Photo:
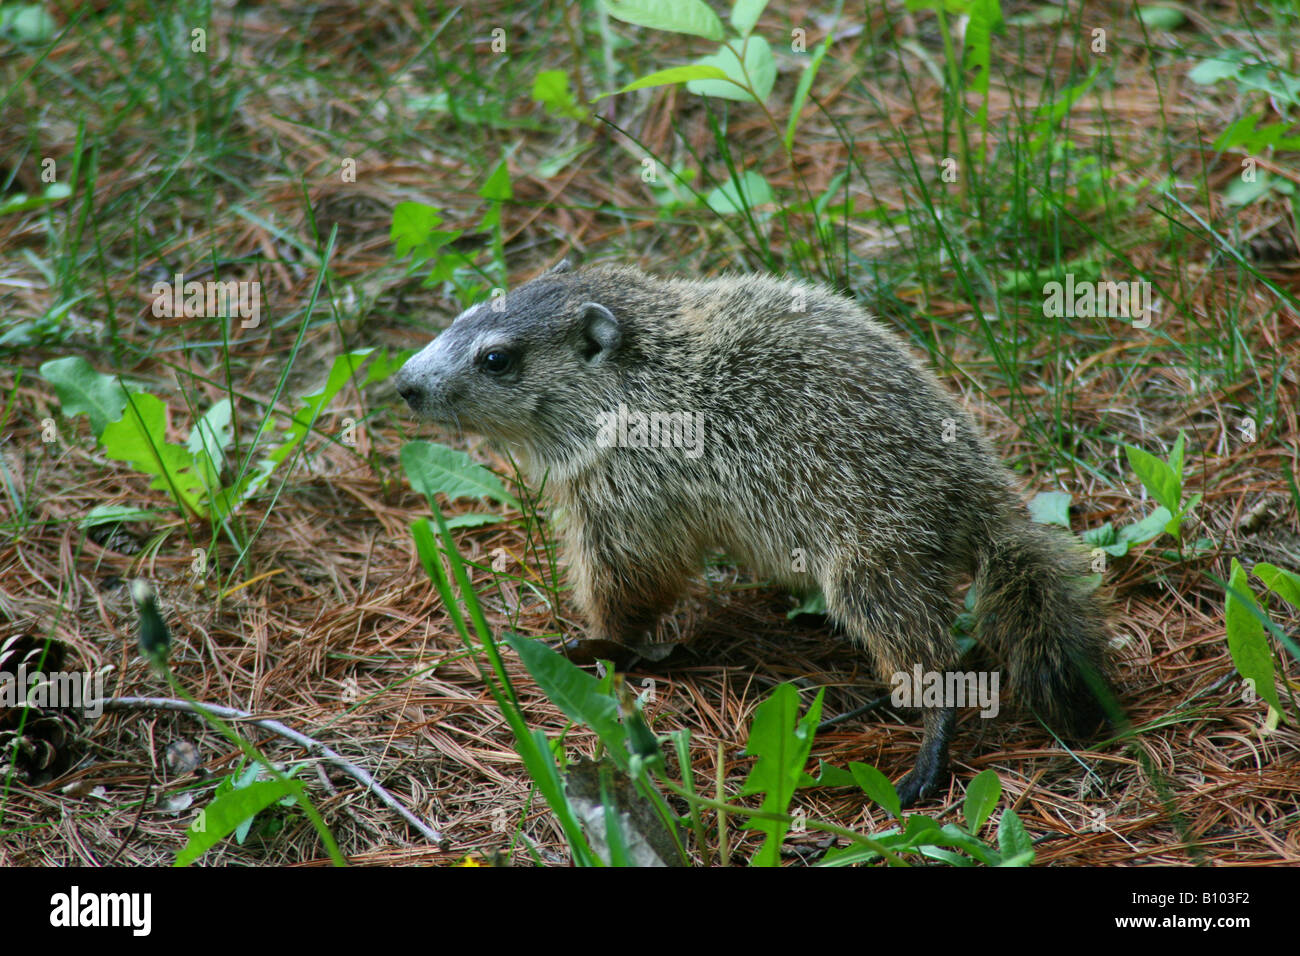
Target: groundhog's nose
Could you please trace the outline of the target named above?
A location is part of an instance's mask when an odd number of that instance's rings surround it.
[[[417,385],[407,382],[399,382],[397,385],[397,391],[410,407],[414,408],[417,404],[421,394],[421,390]]]
[[[417,408],[423,394],[423,390],[416,379],[408,373],[407,367],[403,366],[394,378],[394,386],[398,393],[413,410]]]

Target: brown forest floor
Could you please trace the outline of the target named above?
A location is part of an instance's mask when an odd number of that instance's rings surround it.
[[[146,323],[148,282],[129,270],[130,237],[108,244],[68,342],[13,355],[0,372],[4,465],[31,512],[26,528],[0,538],[0,637],[50,634],[67,647],[65,668],[109,668],[110,694],[171,696],[139,656],[125,579],[154,580],[174,636],[173,670],[193,697],[278,719],[350,757],[446,837],[434,846],[341,773],[302,775],[344,853],[354,864],[445,863],[506,849],[517,826],[548,862],[568,859],[559,827],[530,786],[507,726],[454,635],[414,553],[408,524],[428,507],[405,483],[397,453],[414,436],[458,444],[504,475],[510,468],[484,444],[415,427],[387,387],[341,393],[279,497],[252,502],[249,519],[266,522],[236,590],[218,600],[211,580],[195,586],[190,548],[209,545],[210,530],[172,518],[101,546],[77,527],[95,504],[167,505],[144,477],[104,457],[83,419],[61,419],[53,390],[35,372],[43,360],[76,353],[108,371],[104,296],[113,299],[122,336],[139,346],[116,368],[169,398],[178,441],[181,387],[204,408],[222,396],[221,373],[168,346],[217,333],[179,319]],[[1263,704],[1246,702],[1225,641],[1223,591],[1204,572],[1226,578],[1230,556],[1300,569],[1300,526],[1282,469],[1299,472],[1300,316],[1191,239],[1174,271],[1156,237],[1126,251],[1184,296],[1146,335],[1097,345],[1083,362],[1043,373],[1083,381],[1066,416],[1083,435],[1073,453],[1097,470],[1046,468],[1023,421],[1000,410],[1006,395],[971,336],[945,340],[951,384],[983,419],[999,451],[1022,470],[1026,493],[1063,488],[1075,496],[1074,529],[1134,521],[1150,511],[1116,444],[1122,440],[1163,454],[1180,428],[1188,434],[1188,487],[1205,495],[1190,535],[1215,540],[1213,557],[1171,562],[1156,541],[1113,563],[1106,577],[1115,599],[1122,701],[1142,733],[1132,742],[1065,754],[1033,719],[1010,711],[996,721],[960,720],[950,789],[926,811],[955,820],[969,778],[992,767],[1046,864],[1300,863],[1300,736],[1293,721],[1265,733]],[[269,300],[280,317],[306,307],[317,274],[263,224],[234,210],[236,203],[315,246],[297,179],[303,177],[321,235],[339,224],[333,291],[342,290],[344,321],[314,324],[280,406],[288,411],[345,347],[415,348],[458,310],[396,263],[387,234],[393,205],[412,198],[436,204],[455,227],[475,225],[476,191],[496,155],[469,141],[439,152],[446,116],[403,109],[410,99],[383,97],[391,125],[418,133],[398,146],[352,138],[350,123],[372,114],[382,80],[420,89],[428,72],[403,68],[429,37],[403,4],[318,6],[303,60],[340,83],[314,93],[265,71],[240,107],[231,164],[266,162],[251,195],[171,199],[155,228],[183,227],[163,266],[195,268],[213,247],[231,258],[261,256]],[[0,865],[170,864],[196,809],[239,758],[238,750],[191,715],[136,708],[81,722],[60,748],[57,777],[12,780],[3,801]],[[741,754],[755,707],[778,682],[827,688],[826,714],[845,711],[880,691],[863,659],[817,619],[785,620],[790,598],[725,569],[711,575],[669,625],[690,641],[672,666],[627,675],[657,682],[648,714],[656,730],[690,729],[696,779],[713,781],[720,754],[728,792],[738,791],[751,762]],[[518,127],[484,133],[520,146],[511,159],[514,200],[504,211],[512,282],[528,278],[567,251],[638,262],[654,272],[702,273],[740,266],[711,217],[656,222],[632,156],[610,134],[548,119],[521,85],[504,99]],[[1162,174],[1222,183],[1240,164],[1207,146],[1235,113],[1223,91],[1184,82],[1189,57],[1158,64],[1116,52],[1117,84],[1104,103],[1108,133],[1136,150],[1158,121],[1186,148]],[[867,168],[893,169],[883,138],[886,127],[922,129],[940,109],[941,87],[913,64],[918,110],[895,69],[868,80],[889,114],[850,99],[860,35],[836,44],[818,86],[825,107],[846,123]],[[491,1],[453,23],[438,48],[492,70],[489,29],[500,22],[527,47],[535,70],[574,68],[574,46],[561,34],[535,35],[537,15]],[[658,155],[683,155],[678,135],[709,156],[713,140],[697,99],[671,88],[614,101],[615,119]],[[840,766],[864,760],[897,780],[916,755],[920,724],[886,715],[851,722],[817,738],[812,756]],[[1175,348],[1230,299],[1254,353],[1289,357],[1198,385]],[[52,282],[18,253],[43,243],[40,217],[0,217],[3,315],[40,316],[57,298]],[[128,114],[101,144],[96,203],[159,187],[145,122]],[[320,841],[300,813],[238,845],[228,839],[204,858],[206,864],[324,863]],[[551,610],[476,573],[492,625],[538,635],[582,628],[568,605]],[[239,394],[270,399],[295,324],[231,341]],[[810,816],[869,831],[885,828],[885,814],[855,791],[803,789],[794,802]],[[510,574],[535,574],[519,522],[457,533],[464,555],[486,566],[501,548]],[[844,164],[844,146],[820,115],[807,119],[795,144],[797,166],[819,188]],[[264,71],[268,45],[301,25],[298,15],[263,6],[244,25],[239,68]],[[775,185],[791,185],[760,119],[735,106],[730,132]],[[1223,232],[1269,228],[1286,207],[1265,201],[1241,212],[1208,208],[1191,192],[1187,203]],[[70,42],[48,58],[91,90],[114,81],[103,59]],[[530,721],[554,737],[566,724],[511,654],[507,659]],[[1261,391],[1276,394],[1276,430],[1268,442],[1242,442],[1237,423]],[[0,109],[6,155],[35,115],[22,92]],[[1210,3],[1182,30],[1212,48],[1215,22],[1237,19],[1237,7]],[[42,149],[64,155],[78,131],[56,107],[42,122]],[[531,173],[539,160],[588,137],[597,146],[549,180]],[[1022,55],[1031,73],[1063,67],[1073,54],[1035,40]],[[1300,268],[1292,244],[1260,271],[1295,293]],[[869,222],[852,235],[857,256],[889,256],[888,236]],[[298,745],[249,729],[264,752],[287,765],[308,758]],[[197,747],[201,771],[175,774],[163,755],[178,740]],[[857,205],[897,202],[903,187],[885,173]],[[900,23],[899,34],[942,54],[932,22]],[[926,312],[969,322],[970,304],[929,295]],[[656,35],[646,69],[684,56],[679,42]],[[326,440],[345,416],[365,419],[354,448]],[[1022,394],[1045,409],[1059,381],[1027,377]],[[758,840],[731,822],[732,861],[745,861]],[[989,107],[995,122],[1014,106],[996,70]],[[1078,136],[1097,133],[1103,102],[1086,99]],[[359,156],[358,182],[338,183],[338,155]],[[595,737],[579,728],[567,735],[570,754],[591,753]],[[794,10],[774,2],[761,23],[785,30]],[[814,859],[820,835],[791,836],[790,850]],[[9,53],[3,69],[12,83],[30,61]],[[1297,620],[1274,601],[1274,619],[1294,636]],[[1142,207],[1132,214],[1135,235],[1159,218]],[[0,518],[15,522],[14,495],[2,493]],[[86,117],[94,139],[112,111]],[[42,442],[44,420],[58,422],[58,441]],[[36,192],[31,156],[19,181]],[[1125,365],[1124,351],[1141,347],[1143,363]],[[794,79],[782,73],[777,94],[788,98]],[[1300,664],[1283,653],[1293,687]],[[1108,442],[1088,437],[1104,419]]]

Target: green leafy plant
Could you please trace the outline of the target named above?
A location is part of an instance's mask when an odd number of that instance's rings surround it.
[[[70,329],[65,320],[70,312],[79,304],[90,297],[90,293],[82,293],[67,299],[63,299],[51,304],[41,315],[26,321],[14,322],[0,337],[0,350],[14,351],[36,345],[48,345],[61,343],[70,335]]]
[[[1300,139],[1294,114],[1287,116],[1286,109],[1300,107],[1300,75],[1278,66],[1265,62],[1243,50],[1225,50],[1197,64],[1188,74],[1188,78],[1197,84],[1210,85],[1231,81],[1244,93],[1263,94],[1272,108],[1282,111],[1282,119],[1260,126],[1262,116],[1253,112],[1244,113],[1224,130],[1215,141],[1214,148],[1224,152],[1234,150],[1251,155],[1269,155],[1300,150]],[[1249,174],[1234,178],[1225,189],[1225,198],[1235,205],[1246,205],[1272,193],[1293,197],[1296,185],[1287,178],[1263,169],[1256,170],[1251,165]]]
[[[761,809],[773,816],[753,818],[748,825],[765,833],[765,840],[751,862],[759,866],[779,866],[781,845],[789,829],[786,816],[793,797],[802,779],[820,716],[824,690],[820,690],[804,716],[800,720],[798,692],[792,684],[782,684],[756,709],[745,753],[757,759],[741,791],[741,795],[764,794]]]
[[[1080,537],[1087,543],[1113,557],[1123,557],[1132,546],[1154,539],[1163,533],[1171,518],[1170,511],[1161,505],[1151,514],[1140,521],[1129,524],[1117,530],[1109,520],[1096,528],[1085,530]],[[1069,509],[1073,496],[1064,492],[1041,492],[1028,503],[1031,516],[1038,523],[1056,525],[1070,530]]]
[[[588,674],[537,640],[509,633],[504,638],[520,657],[539,686],[570,720],[589,727],[598,735],[610,764],[629,779],[639,800],[655,817],[668,837],[674,862],[686,862],[677,819],[655,783],[653,772],[663,768],[662,740],[656,737],[646,724],[639,699],[619,696],[611,687],[617,678],[610,670],[604,681]],[[611,847],[616,843],[628,844],[628,826],[621,820],[611,818],[606,821],[603,838]],[[606,798],[601,801],[602,807],[612,808],[613,803]]]
[[[208,513],[208,504],[220,488],[218,474],[223,463],[223,452],[231,444],[230,403],[224,399],[214,405],[193,427],[185,446],[168,443],[169,409],[160,399],[146,392],[126,389],[114,377],[95,372],[82,358],[74,357],[50,361],[41,366],[40,373],[54,384],[65,415],[86,414],[109,459],[127,462],[140,471],[153,477],[152,488],[164,490],[187,515],[202,517]]]
[[[823,218],[834,195],[843,189],[848,177],[838,175],[821,197],[813,197],[792,152],[800,116],[833,38],[830,34],[813,53],[798,52],[805,59],[784,128],[769,107],[778,71],[770,42],[753,30],[766,5],[766,0],[735,0],[729,16],[731,32],[703,0],[604,0],[604,9],[614,17],[630,24],[703,38],[719,44],[715,50],[686,65],[670,67],[637,77],[618,89],[601,94],[597,98],[653,87],[682,84],[687,91],[703,97],[751,104],[759,108],[783,150],[785,162],[802,193],[802,202],[783,201],[758,169],[745,169],[733,156],[724,131],[711,110],[710,118],[727,176],[715,179],[716,186],[706,195],[701,195],[690,182],[693,170],[668,170],[694,197],[720,217],[740,217],[756,241],[758,251],[770,265],[772,256],[764,223],[771,218],[770,206],[789,229],[793,211],[813,214],[812,241],[795,241],[791,250],[797,260],[810,254],[829,278],[834,252],[831,231]],[[669,189],[656,195],[663,208],[679,201]]]
[[[1272,620],[1266,608],[1262,608],[1250,587],[1247,573],[1234,557],[1231,562],[1230,577],[1225,588],[1225,624],[1229,651],[1235,667],[1254,693],[1267,702],[1270,708],[1267,723],[1275,726],[1277,719],[1285,719],[1285,712],[1276,688],[1273,652],[1267,637],[1270,632],[1300,661],[1300,647],[1280,628]],[[1296,608],[1300,608],[1300,575],[1261,561],[1253,567],[1252,573],[1263,581],[1267,590]]]
[[[1157,4],[1142,4],[1136,8],[1134,12],[1137,19],[1149,30],[1174,30],[1184,22],[1185,16],[1183,12],[1176,7]]]
[[[823,866],[840,866],[872,861],[882,856],[882,850],[898,856],[911,853],[954,866],[1026,866],[1034,861],[1033,845],[1017,815],[1008,807],[999,818],[996,847],[977,837],[1001,798],[1001,784],[995,770],[984,770],[969,783],[963,806],[964,825],[957,823],[941,824],[931,817],[921,814],[903,815],[895,787],[885,775],[870,765],[853,762],[846,771],[822,763],[818,779],[807,784],[857,787],[899,822],[898,826],[873,836],[874,846],[856,845],[828,851]]]
[[[125,462],[154,479],[149,487],[165,491],[186,517],[209,517],[222,524],[242,505],[262,489],[275,471],[300,450],[324,408],[348,382],[356,380],[359,367],[375,350],[363,349],[337,356],[323,387],[302,397],[283,435],[256,465],[250,464],[264,435],[272,433],[273,416],[267,414],[245,452],[242,469],[227,486],[221,476],[231,469],[226,454],[236,438],[230,399],[220,399],[198,418],[183,445],[167,442],[171,411],[162,400],[108,374],[98,373],[79,356],[44,362],[39,373],[53,384],[65,416],[86,415],[108,458]],[[386,377],[401,363],[383,352],[372,361],[366,375],[356,382],[359,388]]]
[[[1125,444],[1125,453],[1129,464],[1147,489],[1157,501],[1170,514],[1163,529],[1182,543],[1182,523],[1203,497],[1200,493],[1193,494],[1187,501],[1183,501],[1184,434],[1180,431],[1167,463],[1142,449]]]
[[[473,461],[468,454],[448,447],[428,442],[416,441],[405,444],[400,454],[401,461],[412,487],[432,501],[434,494],[441,492],[450,499],[463,498],[489,499],[518,508],[521,503],[504,488],[500,479],[494,473]]]
[[[462,303],[468,305],[492,286],[504,290],[508,282],[501,219],[503,206],[513,197],[507,162],[503,157],[493,169],[477,193],[485,202],[477,229],[487,231],[492,258],[487,269],[478,265],[476,256],[461,251],[456,244],[467,231],[463,229],[441,230],[444,220],[437,207],[417,202],[402,202],[394,208],[390,236],[398,258],[410,257],[409,270],[414,271],[429,264],[423,284],[430,287],[450,283]]]
[[[600,834],[588,834],[578,820],[590,818],[570,793],[561,752],[539,731],[529,731],[512,684],[501,663],[500,647],[483,617],[480,603],[433,494],[440,492],[451,497],[487,497],[512,502],[494,475],[464,458],[421,442],[403,451],[403,463],[413,484],[428,497],[436,523],[420,518],[411,525],[419,559],[433,581],[464,644],[477,663],[482,652],[489,663],[479,671],[510,723],[517,749],[535,783],[559,821],[577,865],[627,862],[638,832],[620,814],[606,792],[606,775],[616,773],[629,780],[637,799],[666,835],[668,862],[685,862],[678,818],[665,801],[656,773],[663,769],[662,744],[673,739],[682,755],[689,754],[689,736],[656,737],[646,724],[638,702],[615,693],[612,669],[601,681],[535,640],[510,633],[502,638],[516,652],[540,687],[571,721],[590,727],[601,741],[607,765],[600,768],[602,825]],[[734,813],[760,815],[770,828],[758,864],[775,865],[781,837],[792,820],[784,813],[805,764],[821,701],[795,726],[785,720],[798,696],[788,687],[763,706],[748,751],[759,759],[745,792],[765,793],[763,809],[730,808]],[[693,807],[690,820],[699,834],[704,825]],[[693,781],[673,791],[695,796]]]
[[[142,473],[155,476],[149,487],[166,491],[188,516],[205,517],[208,512],[208,504],[220,491],[219,474],[225,450],[233,440],[230,424],[231,408],[228,398],[220,400],[195,424],[185,446],[168,443],[166,439],[169,415],[167,406],[153,395],[142,392],[129,396],[123,417],[106,425],[99,436],[107,457],[126,462]]]
[[[540,793],[555,814],[568,841],[575,866],[601,865],[602,856],[587,838],[579,821],[583,816],[567,795],[562,775],[565,764],[556,762],[556,752],[543,732],[528,729],[513,686],[501,660],[500,646],[487,624],[464,563],[450,536],[451,524],[444,518],[435,497],[488,499],[518,507],[519,502],[505,490],[499,478],[461,452],[426,442],[409,442],[400,456],[411,486],[426,496],[435,519],[421,518],[412,523],[412,534],[421,564],[437,588],[455,628],[489,690],[507,718],[515,738],[516,748]],[[618,702],[595,684],[601,683],[536,642],[507,635],[506,640],[554,694],[553,698],[569,718],[591,724],[612,749],[614,766],[624,774],[635,771],[626,741],[644,738],[648,731],[629,737],[618,719]],[[605,862],[626,858],[628,840],[617,812],[605,821],[602,844],[606,849]],[[658,752],[650,734],[651,745],[636,752],[640,768]]]
[[[605,9],[615,18],[640,26],[698,36],[721,44],[716,52],[700,59],[695,64],[659,71],[639,78],[617,92],[625,92],[651,86],[686,83],[688,90],[697,94],[761,103],[766,101],[775,81],[776,69],[770,46],[761,36],[752,35],[752,31],[766,4],[766,0],[737,0],[732,9],[731,22],[737,35],[729,38],[721,19],[701,0],[604,0]]]
[[[0,37],[16,42],[30,44],[39,44],[48,42],[54,35],[58,28],[58,23],[41,4],[2,4],[0,8]]]
[[[991,37],[1002,25],[1002,16],[999,0],[907,0],[907,9],[915,11],[925,10],[935,12],[943,40],[948,72],[947,80],[950,106],[960,120],[965,112],[959,101],[960,93],[967,88],[965,77],[971,77],[970,87],[980,96],[981,105],[976,120],[987,135],[988,124],[988,102],[991,59]],[[949,14],[966,18],[963,47],[959,52],[954,45],[948,19]]]
[[[225,776],[217,786],[213,798],[202,810],[188,831],[187,843],[177,854],[175,866],[188,866],[228,836],[233,836],[238,844],[243,845],[258,815],[271,806],[294,807],[306,796],[301,782],[293,778],[305,765],[299,765],[284,771],[282,776],[267,778],[268,770],[256,762],[250,762],[242,771]]]
[[[536,76],[532,90],[532,98],[543,105],[552,115],[585,123],[591,123],[590,113],[581,107],[569,87],[569,77],[563,70],[548,70],[541,72]]]
[[[1225,589],[1225,628],[1230,655],[1238,672],[1270,707],[1269,724],[1283,717],[1283,707],[1276,690],[1273,652],[1266,634],[1271,633],[1300,660],[1300,649],[1290,637],[1272,621],[1266,609],[1262,609],[1249,585],[1247,573],[1235,556],[1231,561],[1229,579],[1226,583],[1211,574],[1212,579]],[[1164,531],[1181,540],[1181,522],[1202,498],[1198,493],[1183,501],[1184,434],[1180,431],[1167,463],[1133,446],[1125,446],[1129,463],[1147,488],[1162,506],[1136,526],[1125,545]],[[1253,570],[1271,593],[1296,607],[1300,607],[1300,576],[1267,563],[1258,563]]]
[[[45,207],[68,198],[72,192],[71,187],[65,183],[55,183],[49,185],[37,196],[30,197],[25,194],[19,193],[8,196],[0,204],[0,216],[24,212]]]
[[[1113,172],[1098,156],[1085,150],[1070,133],[1070,123],[1076,107],[1086,102],[1105,75],[1101,67],[1095,66],[1079,82],[1055,91],[1053,95],[1034,109],[1027,123],[1017,131],[1018,149],[1015,160],[1034,189],[1026,198],[1024,212],[1033,221],[1045,225],[1063,217],[1075,222],[1101,210],[1113,217],[1127,212],[1135,205],[1145,180],[1128,182],[1121,188],[1116,188]],[[1043,281],[1059,277],[1062,271],[1073,272],[1078,278],[1097,279],[1103,268],[1094,246],[1087,254],[1062,264],[1053,263],[1041,269],[1029,287],[1040,291]],[[1002,284],[1014,286],[1015,271],[1011,270]]]
[[[98,373],[80,356],[49,360],[40,366],[39,373],[53,385],[64,415],[70,417],[82,414],[87,415],[93,433],[98,437],[109,423],[121,419],[127,404],[127,388],[132,387],[129,383],[125,386],[117,377]]]
[[[401,366],[405,357],[367,348],[344,353],[335,358],[324,384],[316,391],[300,396],[298,409],[292,415],[288,426],[280,440],[272,445],[264,458],[250,471],[246,469],[225,496],[223,513],[228,513],[262,489],[275,471],[287,460],[301,452],[307,435],[314,429],[316,422],[326,407],[350,381],[359,389],[386,379]],[[248,461],[256,449],[262,436],[272,432],[269,414],[263,421],[248,453]],[[364,376],[358,376],[359,369],[370,358],[370,364]]]

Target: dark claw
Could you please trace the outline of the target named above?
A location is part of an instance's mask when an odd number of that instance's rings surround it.
[[[935,792],[946,767],[940,769],[936,771],[932,768],[927,768],[923,771],[919,760],[917,767],[904,776],[896,786],[902,809],[908,809],[918,802],[927,798]]]

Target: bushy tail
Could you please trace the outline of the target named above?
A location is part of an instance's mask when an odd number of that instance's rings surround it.
[[[1086,552],[1070,533],[1013,517],[982,550],[976,580],[976,615],[979,637],[1008,664],[1013,692],[1036,710],[1056,733],[1077,739],[1091,735],[1108,715],[1107,704],[1115,698],[1109,682],[1107,605],[1092,583]]]

